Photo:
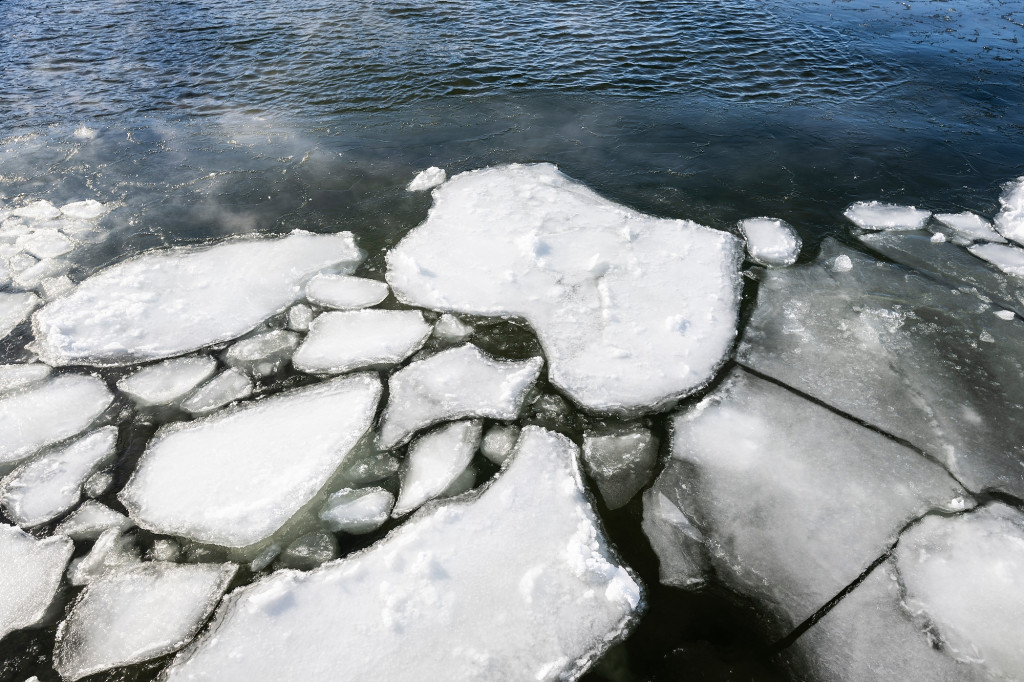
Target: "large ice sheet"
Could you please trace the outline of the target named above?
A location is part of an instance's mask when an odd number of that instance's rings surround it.
[[[1024,364],[1024,326],[1019,319],[1003,319],[974,295],[958,291],[827,241],[818,263],[767,272],[760,283],[757,304],[738,350],[738,361],[909,442],[944,462],[951,472],[972,491],[994,488],[1024,497]],[[845,257],[850,268],[841,271],[830,264]]]
[[[546,353],[550,381],[584,407],[600,411],[633,412],[661,406],[704,385],[722,363],[735,338],[739,290],[740,244],[734,236],[686,221],[653,218],[614,203],[575,183],[549,164],[504,166],[459,174],[433,192],[434,204],[426,221],[411,232],[388,255],[388,281],[399,300],[437,310],[495,316],[520,316],[532,325]]]
[[[535,382],[543,364],[541,357],[520,361],[500,361],[491,359],[470,343],[411,363],[394,373],[389,380],[389,397],[378,434],[378,445],[386,450],[402,443],[418,430],[440,422],[469,417],[484,417],[501,420],[516,419],[522,409],[528,390]]]
[[[0,524],[0,641],[14,630],[34,625],[45,615],[60,585],[63,573],[74,548],[71,540],[60,536],[39,540],[12,526]]]
[[[404,310],[354,310],[324,313],[313,320],[308,335],[293,357],[293,364],[297,370],[312,373],[342,373],[361,368],[397,364],[419,349],[431,333],[431,325],[425,321],[421,312]]]
[[[54,667],[64,680],[72,681],[104,670],[149,660],[178,650],[192,639],[212,612],[237,569],[233,564],[200,564],[182,565],[161,561],[116,568],[91,581],[71,608],[69,615],[59,626],[54,654]]]
[[[414,510],[427,501],[440,495],[466,470],[480,444],[483,424],[477,420],[456,422],[442,426],[420,437],[410,446],[403,475],[400,493],[394,507],[393,515],[402,516]]]
[[[996,230],[1005,237],[1019,243],[1024,244],[1024,175],[1006,184],[1003,193],[1000,198],[1001,210],[995,217],[994,222]]]
[[[213,374],[217,366],[216,360],[209,356],[198,356],[170,359],[157,364],[148,366],[118,381],[117,387],[141,406],[169,405],[178,401]]]
[[[118,497],[139,526],[158,532],[183,536],[201,542],[239,548],[249,546],[273,534],[321,489],[371,424],[382,388],[377,375],[357,374],[276,395],[270,398],[233,408],[190,422],[165,426],[157,432],[139,461],[136,471]]]
[[[118,432],[117,427],[107,426],[80,438],[69,444],[44,453],[21,465],[0,481],[0,504],[9,519],[23,527],[32,527],[52,520],[71,509],[81,498],[83,484],[97,470],[114,459]]]
[[[113,397],[104,382],[90,375],[69,374],[57,376],[12,392],[0,397],[0,463],[16,462],[44,447],[81,432],[106,410]]]
[[[777,618],[783,635],[823,606],[889,548],[905,525],[932,509],[959,510],[970,504],[964,490],[939,466],[911,450],[776,385],[736,369],[719,388],[696,407],[673,417],[671,460],[653,487],[677,507],[701,533],[715,575],[736,591],[755,599]],[[672,584],[685,584],[691,576],[683,576]]]
[[[23,322],[40,303],[39,297],[29,291],[21,293],[0,293],[0,340],[8,336],[17,326]]]
[[[231,594],[217,616],[210,634],[179,655],[167,671],[167,682],[279,680],[336,681],[512,680],[573,680],[606,648],[624,636],[639,607],[641,588],[612,555],[585,494],[571,441],[533,426],[526,428],[508,468],[481,494],[437,506],[416,516],[368,550],[324,566],[311,573],[280,572]]]
[[[306,279],[328,266],[351,271],[363,258],[350,233],[318,235],[297,231],[283,238],[234,240],[203,248],[182,247],[150,252],[108,268],[84,280],[72,294],[47,304],[33,316],[37,351],[47,364],[121,365],[173,356],[241,336],[269,317],[280,312],[301,298]]]

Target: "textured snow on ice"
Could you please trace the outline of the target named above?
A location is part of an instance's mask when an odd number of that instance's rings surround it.
[[[588,472],[594,479],[602,498],[609,509],[616,509],[625,505],[642,488],[651,480],[654,468],[657,462],[658,442],[649,429],[635,425],[584,433],[583,460]]]
[[[310,302],[324,307],[342,310],[354,310],[373,306],[382,302],[389,294],[388,286],[385,282],[351,276],[322,274],[313,277],[305,287],[306,297]]]
[[[954,214],[943,213],[935,215],[935,219],[941,224],[953,232],[956,237],[965,242],[969,242],[977,240],[999,243],[1007,241],[995,231],[990,222],[971,212],[962,212]]]
[[[466,470],[480,444],[482,429],[481,421],[461,421],[442,426],[418,438],[409,448],[399,496],[393,511],[394,516],[402,516],[441,494]]]
[[[379,486],[359,489],[346,488],[330,494],[318,517],[333,531],[354,534],[364,534],[376,530],[388,520],[395,502],[394,495]]]
[[[862,229],[873,230],[892,230],[897,231],[922,229],[932,215],[929,211],[918,209],[912,206],[902,206],[874,201],[869,202],[856,202],[847,208],[844,215]]]
[[[1003,244],[988,243],[970,246],[968,249],[970,253],[990,263],[1003,272],[1016,277],[1024,278],[1024,248]]]
[[[8,518],[24,528],[48,522],[71,509],[81,498],[83,484],[97,470],[114,459],[118,432],[116,427],[108,426],[34,458],[18,467],[0,481],[0,505]]]
[[[371,424],[382,388],[376,375],[360,374],[327,381],[219,412],[199,420],[162,427],[148,445],[132,477],[119,496],[135,523],[154,532],[184,536],[200,542],[243,548],[270,536],[317,494]]]
[[[20,364],[0,365],[0,393],[5,393],[40,381],[48,377],[52,370],[48,365],[37,363],[30,363],[26,364]]]
[[[425,191],[438,186],[444,183],[446,179],[446,171],[438,167],[430,167],[417,174],[407,187],[407,191]]]
[[[201,383],[211,377],[216,369],[217,363],[211,356],[198,356],[171,359],[144,368],[118,381],[117,388],[141,406],[170,405],[181,399]]]
[[[385,450],[404,443],[413,433],[436,423],[469,417],[483,417],[500,420],[514,420],[519,416],[529,389],[535,383],[544,362],[538,357],[522,361],[502,361],[490,359],[472,344],[466,344],[411,363],[394,373],[389,380],[389,397],[378,434],[378,445]]]
[[[167,671],[167,682],[211,680],[226,682],[257,679],[422,681],[427,680],[573,680],[606,648],[625,635],[640,602],[640,587],[612,555],[585,494],[576,462],[577,450],[568,439],[534,427],[526,428],[508,468],[483,493],[439,506],[413,518],[368,550],[322,567],[311,573],[280,572],[233,593],[219,612],[212,631],[180,654]]]
[[[20,293],[0,293],[0,339],[7,337],[17,326],[27,319],[29,315],[40,303],[39,297],[29,291]]]
[[[752,260],[768,266],[788,266],[795,262],[799,254],[802,242],[794,228],[783,220],[764,217],[740,220],[739,228],[746,242],[747,252]]]
[[[91,500],[87,500],[56,527],[55,534],[64,535],[74,540],[97,540],[103,532],[111,529],[124,530],[133,525],[130,519],[101,503]]]
[[[551,164],[505,166],[460,174],[433,192],[434,204],[426,221],[408,234],[388,255],[387,279],[395,295],[404,302],[441,311],[524,318],[535,329],[549,364],[549,380],[582,406],[595,410],[630,412],[656,407],[687,394],[706,383],[721,364],[735,337],[739,289],[740,246],[736,237],[686,221],[662,219],[644,215],[603,198],[558,172]]]
[[[253,392],[253,383],[247,375],[235,368],[228,368],[201,386],[181,403],[181,408],[194,415],[200,415],[207,414],[233,402],[248,397]]]
[[[54,667],[64,680],[75,680],[105,670],[148,660],[176,651],[192,639],[212,612],[237,569],[233,564],[214,565],[206,564],[181,565],[163,562],[153,562],[114,569],[89,583],[72,607],[66,620],[59,626],[54,656]]]
[[[110,267],[84,280],[71,295],[47,304],[33,316],[38,352],[49,365],[81,364],[118,365],[169,357],[242,336],[272,315],[283,311],[301,298],[306,279],[327,267],[352,270],[364,257],[349,233],[323,235],[295,232],[285,238],[232,240],[204,248],[183,247],[153,251]]]
[[[313,320],[308,335],[293,357],[293,364],[296,369],[310,373],[342,373],[362,368],[397,364],[419,349],[430,335],[431,327],[419,311],[399,310],[354,310],[324,313]]]
[[[1004,185],[1004,191],[1000,198],[1001,210],[995,217],[994,222],[996,230],[1005,237],[1019,243],[1024,244],[1024,176]]]
[[[24,458],[44,447],[80,433],[96,420],[107,408],[113,397],[104,382],[90,375],[69,374],[54,377],[0,396],[0,463],[14,462]]]
[[[70,540],[60,536],[39,540],[12,526],[0,524],[0,641],[12,631],[34,625],[45,615],[60,585],[63,573],[74,548]]]

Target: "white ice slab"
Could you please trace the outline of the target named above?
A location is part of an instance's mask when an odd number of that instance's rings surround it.
[[[23,322],[40,303],[39,297],[29,291],[20,293],[0,293],[0,340],[8,336],[17,326]]]
[[[229,347],[222,357],[228,365],[244,371],[256,377],[269,376],[281,371],[288,362],[301,340],[300,335],[291,331],[276,329],[240,340]]]
[[[313,277],[306,286],[306,297],[310,302],[324,307],[342,310],[352,310],[370,307],[380,303],[390,294],[386,282],[350,276],[321,274]]]
[[[236,571],[236,565],[186,564],[152,562],[112,570],[90,583],[73,605],[67,618],[59,625],[54,656],[54,667],[64,680],[74,680],[112,668],[143,662],[178,650],[192,639],[212,612]]]
[[[799,254],[802,242],[794,228],[783,220],[765,217],[740,220],[739,228],[746,242],[747,253],[752,260],[767,266],[788,266],[795,262]]]
[[[686,221],[662,219],[644,215],[603,198],[558,172],[551,164],[505,166],[460,174],[433,192],[434,204],[426,221],[407,235],[388,255],[387,280],[400,301],[441,311],[524,318],[535,329],[549,364],[549,379],[582,406],[601,411],[633,412],[663,405],[704,385],[722,363],[734,339],[740,287],[740,246],[736,237]]]
[[[124,530],[133,525],[130,519],[101,503],[92,500],[88,500],[57,526],[55,533],[69,537],[74,540],[97,540],[103,532],[111,529]]]
[[[90,375],[69,374],[57,376],[19,389],[0,397],[0,463],[12,462],[25,458],[40,449],[81,432],[106,410],[113,397],[104,382]]]
[[[117,388],[141,406],[170,405],[179,400],[212,375],[216,369],[217,362],[210,356],[198,356],[170,359],[157,364],[148,366],[118,381]]]
[[[296,369],[310,373],[342,373],[361,368],[397,364],[419,349],[431,333],[431,325],[426,322],[419,311],[397,310],[356,310],[324,313],[313,320],[308,335],[293,357],[293,364]]]
[[[195,415],[202,415],[207,414],[233,402],[248,397],[253,392],[253,383],[247,375],[235,368],[229,368],[219,374],[203,385],[181,403],[181,408]]]
[[[18,239],[17,243],[26,252],[40,259],[52,258],[64,255],[74,250],[74,243],[66,236],[56,229],[38,229]]]
[[[50,375],[51,369],[48,365],[37,363],[30,363],[26,364],[18,364],[0,365],[0,393],[5,393],[41,381]]]
[[[625,635],[640,603],[640,587],[612,555],[585,494],[576,462],[577,450],[566,438],[532,427],[526,428],[508,469],[481,494],[440,506],[413,518],[367,551],[326,565],[311,573],[281,572],[231,594],[216,618],[212,633],[178,655],[167,672],[167,682],[230,682],[256,679],[415,682],[426,680],[572,680],[602,652]]]
[[[994,222],[996,230],[1005,237],[1019,243],[1024,244],[1024,176],[1005,184],[1003,193],[1000,198],[1001,210],[995,217]]]
[[[319,516],[332,531],[353,534],[364,534],[376,530],[388,520],[396,498],[388,491],[378,486],[359,489],[346,488],[332,494],[326,502]]]
[[[1024,249],[1016,246],[1005,244],[986,243],[968,247],[970,253],[990,263],[1003,272],[1016,277],[1024,278]]]
[[[70,264],[67,260],[60,258],[43,259],[13,275],[12,280],[17,287],[24,289],[36,289],[41,287],[43,281],[64,275],[70,268]]]
[[[153,251],[105,269],[82,282],[73,294],[44,306],[33,318],[39,354],[48,364],[120,365],[178,355],[241,336],[272,315],[282,312],[301,297],[306,279],[326,267],[354,268],[363,257],[350,234],[316,235],[297,231],[284,238],[231,240],[205,248],[184,247]]]
[[[518,417],[529,389],[536,381],[543,363],[541,357],[520,361],[497,361],[486,356],[475,346],[466,344],[411,363],[394,373],[389,380],[389,401],[383,414],[378,435],[378,446],[388,449],[403,443],[417,431],[437,423],[469,417],[484,417],[501,420],[512,420]]]
[[[955,235],[966,241],[980,240],[989,242],[1002,243],[1007,241],[993,229],[992,223],[971,212],[963,212],[954,214],[942,213],[934,216],[939,223],[953,231]]]
[[[407,191],[425,191],[438,186],[444,183],[446,179],[446,171],[441,168],[432,166],[418,173],[413,179],[407,187]]]
[[[896,231],[915,230],[923,228],[931,216],[931,212],[910,206],[905,206],[873,201],[868,202],[857,202],[848,207],[844,212],[845,216],[859,227],[868,230],[891,230]]]
[[[234,547],[249,546],[273,534],[321,489],[371,424],[382,388],[376,375],[362,374],[335,379],[227,410],[195,421],[166,426],[158,431],[143,454],[134,475],[118,496],[139,526],[161,533],[179,535],[201,542]]]
[[[418,438],[409,448],[399,496],[393,511],[394,517],[403,516],[444,492],[467,468],[480,444],[483,424],[479,421],[461,421],[442,426]]]
[[[287,568],[310,570],[339,557],[339,544],[333,535],[324,531],[316,531],[301,536],[288,545],[280,554],[281,565]]]
[[[60,585],[63,572],[74,549],[73,544],[69,539],[60,536],[39,540],[12,526],[0,524],[0,641],[12,631],[34,625],[45,615]]]
[[[118,427],[107,426],[63,446],[44,453],[19,466],[0,481],[0,504],[8,518],[23,528],[39,525],[50,521],[71,509],[81,498],[83,484],[97,470],[115,458]]]

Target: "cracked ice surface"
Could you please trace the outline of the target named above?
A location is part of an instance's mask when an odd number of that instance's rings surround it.
[[[387,280],[400,301],[437,310],[496,316],[521,316],[532,325],[546,353],[550,381],[585,408],[604,411],[632,412],[655,408],[687,394],[709,381],[729,350],[736,333],[741,248],[736,237],[686,221],[653,218],[611,202],[565,176],[550,164],[504,166],[459,174],[433,192],[434,204],[426,221],[407,235],[388,255]]]
[[[363,258],[350,233],[318,235],[297,231],[283,238],[233,240],[202,248],[184,247],[153,251],[105,269],[82,282],[72,294],[43,306],[33,317],[38,355],[48,364],[126,365],[141,361],[166,358],[239,337],[302,298],[306,280],[327,266],[351,271]]]
[[[183,536],[202,542],[242,549],[272,535],[322,488],[372,423],[382,387],[378,378],[370,374],[358,374],[327,381],[233,408],[190,422],[173,424],[160,429],[148,445],[133,476],[119,496],[135,523],[152,531]]]
[[[43,618],[59,587],[64,570],[74,549],[73,544],[69,539],[60,536],[39,540],[12,526],[0,524],[0,640],[14,630],[33,625]]]
[[[39,297],[29,291],[21,293],[0,293],[0,340],[8,336],[17,326],[21,324],[40,303]]]
[[[368,550],[306,573],[283,571],[233,593],[217,615],[211,634],[179,654],[166,673],[167,682],[211,680],[226,682],[260,679],[425,681],[430,680],[573,680],[607,647],[625,635],[639,607],[641,588],[612,555],[584,492],[574,445],[563,437],[536,427],[525,428],[511,463],[493,484],[475,497],[439,505],[415,517]]]

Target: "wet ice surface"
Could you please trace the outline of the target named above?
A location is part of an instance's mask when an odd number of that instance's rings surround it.
[[[25,533],[16,527],[0,524],[0,640],[16,629],[32,626],[43,618],[61,584],[61,576],[74,548],[68,539],[60,536],[39,540]]]
[[[1019,243],[1024,243],[1024,176],[1006,184],[1003,193],[1000,198],[1001,211],[994,218],[995,226],[999,233],[1005,237]]]

